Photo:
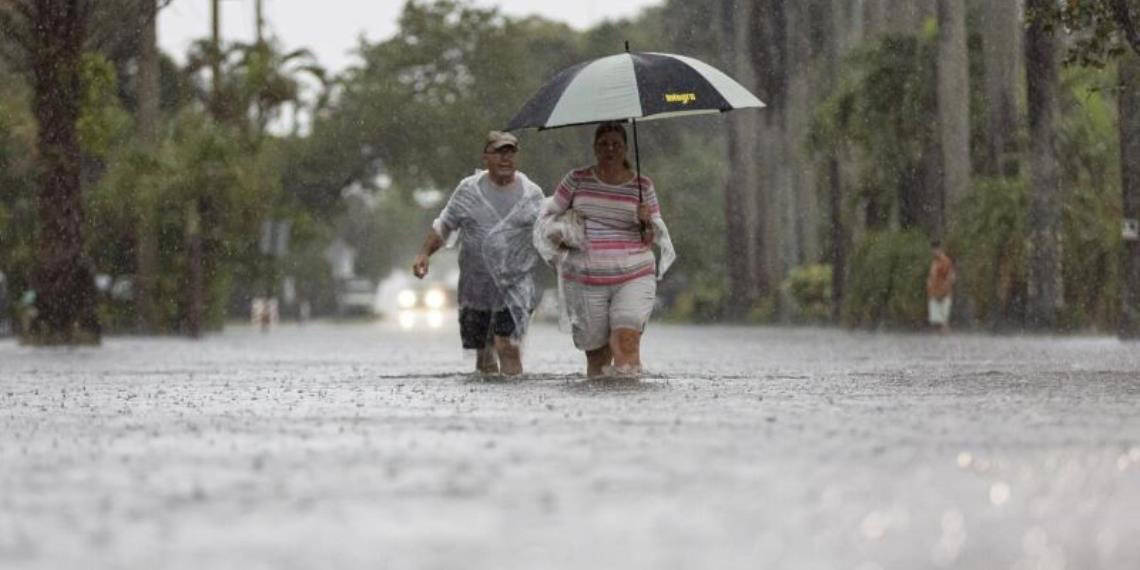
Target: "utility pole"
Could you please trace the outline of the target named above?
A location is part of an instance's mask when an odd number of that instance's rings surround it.
[[[221,53],[220,30],[220,0],[211,0],[211,26],[212,30],[211,41],[211,79],[212,83],[211,98],[211,105],[215,119],[218,119],[220,115],[221,95],[220,79],[221,71],[221,61],[222,57]]]
[[[263,0],[255,0],[255,11],[256,33],[257,44],[259,45],[264,41],[263,34],[264,25]]]

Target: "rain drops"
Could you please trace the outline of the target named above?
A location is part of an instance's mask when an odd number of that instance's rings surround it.
[[[966,469],[970,467],[973,461],[973,456],[969,452],[963,451],[958,454],[957,459],[957,464],[959,468]]]
[[[947,567],[952,565],[957,559],[966,540],[966,534],[963,514],[956,509],[951,509],[944,512],[941,518],[941,525],[942,533],[939,540],[932,549],[931,556],[932,563],[939,567]]]
[[[860,523],[860,531],[864,538],[871,541],[876,541],[882,539],[890,529],[904,529],[909,523],[909,515],[906,510],[897,507],[884,511],[877,510],[868,513]]]
[[[1011,495],[1011,489],[1009,484],[1001,481],[995,483],[990,487],[989,494],[990,502],[996,506],[1002,506],[1008,501]]]
[[[1024,553],[1024,558],[1020,560],[1012,567],[1016,570],[1062,570],[1066,568],[1065,554],[1061,545],[1051,542],[1045,529],[1036,526],[1027,530],[1022,539],[1022,546]]]
[[[1134,463],[1140,463],[1140,447],[1131,447],[1128,452],[1118,457],[1116,463],[1118,471],[1122,472],[1128,469],[1129,466]]]
[[[874,511],[865,516],[860,526],[863,536],[868,540],[880,540],[885,534],[890,522],[889,516],[885,513],[878,511]]]

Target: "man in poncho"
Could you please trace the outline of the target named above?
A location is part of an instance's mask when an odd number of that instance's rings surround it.
[[[422,279],[428,272],[429,258],[458,230],[460,246],[459,260],[460,276],[458,294],[460,334],[464,349],[477,350],[476,367],[478,372],[514,375],[522,373],[520,345],[538,298],[532,274],[538,258],[532,242],[532,232],[543,196],[542,190],[517,169],[518,140],[507,132],[491,131],[485,139],[482,158],[485,169],[461,181],[431,228],[413,266],[413,274]]]

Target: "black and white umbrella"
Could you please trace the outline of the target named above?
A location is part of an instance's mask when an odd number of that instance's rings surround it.
[[[563,70],[540,89],[509,122],[507,130],[530,128],[546,129],[616,120],[648,120],[695,114],[723,112],[743,108],[761,108],[765,105],[748,90],[719,70],[694,58],[666,53],[631,53],[627,52],[582,63]]]
[[[532,96],[508,124],[507,130],[534,128],[541,130],[609,121],[631,121],[640,198],[640,161],[637,138],[637,121],[700,114],[717,113],[746,108],[763,108],[765,104],[740,84],[712,66],[691,57],[665,53],[630,53],[627,41],[625,53],[604,57],[572,66],[558,73]]]

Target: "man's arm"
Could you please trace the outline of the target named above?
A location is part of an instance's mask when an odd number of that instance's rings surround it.
[[[418,278],[423,278],[428,272],[430,256],[436,252],[444,243],[444,239],[437,233],[435,229],[429,229],[428,234],[421,248],[420,252],[416,257],[413,266],[413,274]]]
[[[439,217],[434,220],[429,228],[424,242],[413,264],[413,274],[418,278],[422,278],[429,272],[429,257],[442,247],[452,232],[458,228],[463,209],[461,205],[457,205],[457,197],[462,191],[468,179],[461,181],[448,200]]]

